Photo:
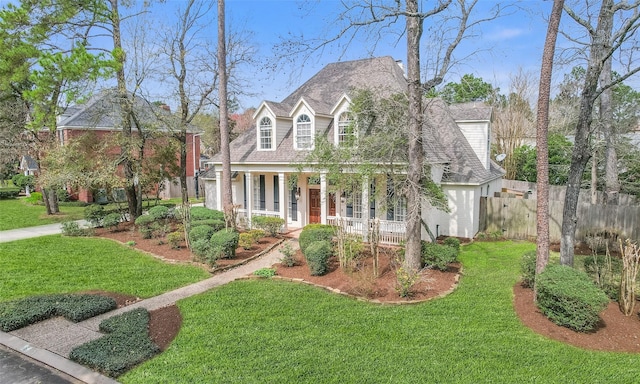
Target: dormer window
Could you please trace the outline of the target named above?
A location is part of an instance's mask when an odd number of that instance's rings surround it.
[[[313,144],[312,127],[312,123],[310,118],[307,114],[302,114],[297,118],[295,127],[296,131],[296,149],[311,149]]]
[[[267,117],[263,117],[260,121],[259,126],[259,149],[264,150],[272,149],[272,134],[273,132],[272,127],[272,123],[271,119]]]
[[[355,136],[353,122],[352,114],[349,112],[344,112],[340,114],[338,122],[338,145],[343,146],[351,146],[354,142]]]

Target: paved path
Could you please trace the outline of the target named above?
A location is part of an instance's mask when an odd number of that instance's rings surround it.
[[[28,381],[30,376],[36,374],[36,368],[30,367],[23,371],[22,381],[18,379],[7,381],[3,380],[4,375],[19,373],[15,367],[24,355],[54,369],[50,373],[55,376],[56,370],[86,383],[107,384],[118,383],[113,380],[67,359],[72,348],[103,336],[98,330],[100,322],[113,316],[138,308],[145,308],[150,311],[171,305],[182,299],[198,294],[248,275],[261,268],[269,267],[278,262],[282,256],[279,245],[266,254],[248,263],[213,276],[207,279],[133,304],[75,324],[63,318],[55,318],[44,321],[7,333],[0,331],[0,345],[13,350],[8,352],[9,363],[4,367],[0,362],[0,383],[17,383],[58,382],[45,380]],[[43,226],[0,232],[0,242],[60,233],[60,223]],[[296,239],[287,240],[295,250],[299,247]],[[75,383],[72,381],[58,381],[62,383]]]
[[[80,384],[81,382],[61,372],[52,370],[38,362],[30,359],[23,355],[4,348],[0,347],[0,383],[23,384],[41,383],[54,384]]]
[[[60,223],[51,224],[31,227],[16,229],[12,230],[0,231],[0,242],[6,242],[30,238],[49,235],[58,234],[62,232],[61,228],[62,224]],[[83,220],[79,220],[78,223],[81,227],[87,225],[87,222]]]

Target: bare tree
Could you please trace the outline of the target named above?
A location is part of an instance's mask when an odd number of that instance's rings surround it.
[[[225,35],[226,31],[225,22],[225,0],[218,0],[218,50],[217,54],[218,62],[219,90],[220,131],[220,140],[222,167],[222,176],[223,180],[216,181],[221,182],[222,190],[222,202],[223,210],[227,224],[235,227],[235,222],[230,222],[233,217],[232,184],[231,179],[230,154],[230,142],[229,137],[230,133],[228,119],[228,99],[227,84],[228,86],[226,40]]]
[[[370,1],[343,1],[344,10],[337,17],[339,31],[327,38],[313,39],[296,37],[281,44],[289,56],[299,60],[299,56],[303,55],[303,61],[309,60],[311,54],[322,50],[339,41],[347,41],[341,48],[344,52],[359,33],[373,38],[372,51],[386,33],[396,36],[405,35],[407,40],[407,65],[409,132],[406,197],[408,209],[407,214],[407,236],[405,256],[405,269],[415,271],[421,267],[420,257],[421,225],[423,188],[431,181],[425,165],[422,143],[422,134],[423,112],[422,99],[426,93],[442,83],[447,73],[459,60],[453,54],[463,40],[474,35],[476,27],[480,24],[497,18],[504,6],[497,4],[489,13],[487,17],[475,19],[471,16],[479,0],[440,0],[428,6],[416,0],[396,1]],[[420,56],[424,26],[427,19],[430,38],[428,44],[433,50],[426,63],[421,63]],[[401,28],[397,29],[397,23],[404,18],[405,23]]]
[[[169,66],[165,71],[168,76],[162,78],[163,83],[175,86],[174,95],[179,101],[177,114],[178,120],[177,129],[173,130],[173,136],[180,144],[180,180],[183,203],[188,201],[186,176],[187,160],[187,134],[196,116],[212,107],[219,107],[219,102],[214,91],[218,86],[219,80],[217,60],[211,61],[212,57],[216,59],[215,46],[203,35],[205,24],[213,6],[211,3],[198,0],[190,0],[177,13],[177,20],[175,28],[167,30],[163,38],[161,50]],[[244,94],[243,80],[236,72],[238,67],[252,62],[252,58],[255,54],[255,49],[250,43],[250,34],[246,32],[229,33],[225,47],[227,51],[227,81],[233,95]]]
[[[537,231],[536,248],[536,274],[542,273],[549,259],[549,177],[548,144],[547,140],[548,130],[550,91],[556,41],[563,8],[564,0],[554,0],[545,41],[541,67],[537,114],[536,140],[537,144],[537,200],[536,223]]]
[[[525,140],[535,136],[534,115],[528,100],[532,100],[535,88],[532,83],[532,77],[521,70],[510,78],[510,87],[507,95],[503,101],[501,97],[497,102],[493,104],[494,110],[494,119],[492,127],[492,132],[494,136],[496,153],[506,155],[503,167],[506,170],[506,179],[514,179],[517,172],[517,160],[514,156],[515,149],[525,144]]]
[[[591,156],[591,135],[594,105],[597,98],[607,89],[625,80],[640,71],[640,66],[631,65],[626,68],[626,72],[608,84],[598,84],[607,60],[617,51],[628,47],[624,46],[632,40],[640,24],[639,2],[629,3],[625,1],[616,3],[612,0],[603,0],[599,10],[596,26],[594,27],[588,18],[583,18],[571,9],[565,6],[565,11],[575,22],[586,30],[590,39],[588,64],[580,100],[580,110],[575,131],[575,144],[569,173],[564,205],[561,238],[561,264],[573,266],[575,235],[577,224],[577,207],[582,175]],[[614,18],[615,14],[620,14],[621,21],[615,24],[618,29],[614,31]],[[629,54],[633,53],[631,49]]]

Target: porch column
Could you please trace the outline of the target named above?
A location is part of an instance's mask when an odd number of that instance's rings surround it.
[[[246,189],[245,193],[246,197],[246,205],[245,209],[246,209],[245,213],[246,215],[247,223],[251,222],[253,203],[253,195],[252,176],[251,172],[245,172],[245,183]],[[250,223],[248,227],[251,227]]]
[[[369,178],[365,176],[363,179],[362,185],[361,208],[361,218],[363,225],[363,239],[365,242],[368,241],[369,219],[370,212],[369,201],[369,188],[370,190],[369,182]]]
[[[222,204],[222,171],[216,171],[216,192],[215,190],[216,196],[216,207],[215,209],[219,211],[223,211]]]
[[[285,173],[281,172],[282,173],[278,173],[278,185],[279,183],[278,189],[279,195],[278,199],[279,203],[279,214],[280,218],[284,219],[284,229],[287,233],[288,224],[287,211],[288,203],[287,196],[288,196],[286,187],[287,183],[285,181]]]
[[[321,224],[327,224],[328,209],[327,204],[327,189],[326,172],[320,172],[320,183],[321,205]]]

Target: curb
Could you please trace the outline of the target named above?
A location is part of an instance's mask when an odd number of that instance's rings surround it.
[[[108,377],[58,355],[45,349],[33,346],[26,341],[10,334],[0,331],[0,343],[11,350],[26,356],[56,370],[64,373],[76,379],[89,384],[118,384],[118,382]]]

